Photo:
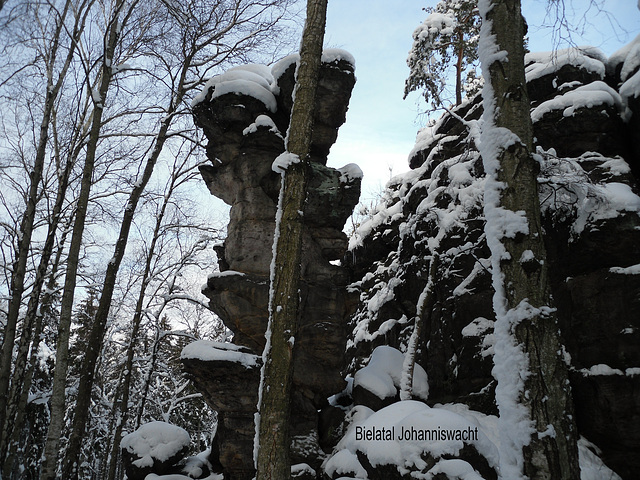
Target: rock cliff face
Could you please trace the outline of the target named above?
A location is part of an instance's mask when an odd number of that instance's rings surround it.
[[[489,251],[485,243],[483,210],[484,172],[476,144],[483,109],[480,95],[421,131],[409,160],[412,170],[391,180],[379,206],[357,229],[346,254],[347,240],[341,230],[359,195],[358,169],[350,165],[339,171],[325,167],[327,154],[341,124],[354,80],[352,64],[343,52],[329,53],[322,71],[313,142],[314,175],[306,212],[303,308],[296,354],[292,428],[294,463],[306,463],[304,478],[410,478],[410,474],[459,479],[454,473],[477,471],[484,478],[497,478],[495,382],[493,378],[493,311]],[[608,59],[594,49],[528,55],[527,77],[540,170],[539,185],[553,293],[571,372],[580,440],[581,465],[586,475],[634,478],[640,466],[636,453],[640,447],[640,174],[640,75],[637,62],[623,52]],[[221,271],[210,276],[205,291],[212,309],[234,333],[234,344],[199,344],[182,353],[186,371],[220,417],[211,461],[231,479],[251,479],[253,423],[267,314],[268,280],[279,177],[271,168],[272,160],[283,151],[291,103],[295,58],[288,58],[271,69],[247,65],[212,80],[194,107],[194,117],[207,136],[210,164],[200,169],[212,193],[232,206],[226,242],[217,249]],[[419,425],[428,430],[445,419],[452,426],[476,425],[482,433],[447,450],[433,448],[433,442],[389,443],[387,449],[356,439],[355,427]],[[435,244],[439,252],[433,304],[427,313],[418,348],[413,401],[398,403],[404,356],[419,297],[424,288]]]
[[[562,336],[571,364],[571,377],[580,434],[598,447],[606,464],[624,478],[634,478],[640,465],[636,453],[640,444],[640,209],[637,144],[640,139],[639,110],[635,107],[640,89],[631,89],[632,71],[624,78],[606,75],[606,59],[594,49],[559,52],[554,59],[547,55],[528,55],[527,76],[540,169],[539,184],[554,297],[558,310]],[[497,414],[492,373],[493,321],[489,252],[484,240],[483,201],[484,172],[473,134],[483,111],[480,96],[455,110],[465,123],[447,114],[431,127],[423,130],[410,157],[411,172],[392,179],[379,210],[363,223],[352,243],[349,267],[361,294],[359,307],[352,318],[352,333],[348,342],[349,373],[357,373],[377,345],[390,345],[404,351],[413,324],[418,298],[426,282],[433,238],[438,240],[440,259],[436,275],[435,302],[426,320],[420,344],[419,363],[425,368],[429,381],[429,405],[456,403],[486,414]],[[615,72],[617,65],[609,65],[609,72]]]
[[[243,354],[262,354],[268,317],[269,277],[277,205],[281,175],[271,170],[274,159],[285,150],[284,140],[289,123],[297,55],[283,59],[271,69],[254,65],[239,67],[213,79],[193,107],[195,121],[208,138],[207,155],[212,163],[199,168],[211,192],[231,206],[226,242],[217,248],[220,270],[209,277],[204,293],[209,299],[211,308],[233,332],[235,345],[244,347]],[[294,386],[291,430],[294,441],[293,462],[303,461],[318,469],[321,460],[324,436],[319,429],[319,411],[328,406],[327,398],[345,387],[343,375],[347,319],[354,309],[357,298],[346,290],[349,279],[345,269],[331,263],[345,256],[348,240],[342,229],[359,198],[361,172],[354,164],[338,170],[325,166],[330,147],[336,140],[339,126],[344,122],[351,91],[355,81],[353,61],[345,51],[325,51],[320,75],[311,152],[312,174],[305,212],[301,297],[302,311],[295,347]],[[249,366],[237,364],[234,356],[217,355],[215,360],[183,359],[186,371],[220,416],[216,438],[220,464],[229,479],[251,479],[253,475],[253,425],[258,393],[260,358]],[[213,345],[214,350],[228,351],[229,346]]]

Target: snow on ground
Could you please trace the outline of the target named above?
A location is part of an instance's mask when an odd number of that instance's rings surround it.
[[[125,449],[139,457],[133,464],[140,468],[153,466],[155,460],[162,462],[166,461],[186,447],[190,445],[190,438],[188,432],[182,428],[165,422],[154,421],[143,425],[134,432],[124,436],[121,441],[121,448]]]
[[[245,348],[234,344],[204,340],[200,340],[189,344],[182,350],[180,359],[198,359],[204,361],[224,361],[238,363],[242,364],[247,368],[255,367],[259,365],[258,356],[247,352]]]
[[[397,349],[387,346],[378,346],[373,352],[367,366],[357,371],[354,377],[354,387],[359,386],[373,393],[377,396],[382,399],[395,396],[398,392],[401,380],[405,355]],[[413,380],[413,396],[427,400],[429,391],[427,375],[425,371],[419,364],[415,364]]]
[[[145,480],[193,480],[193,477],[183,475],[179,474],[159,475],[151,473],[145,477]],[[221,474],[212,474],[208,476],[199,480],[224,480],[224,476]]]
[[[395,403],[376,412],[364,406],[356,406],[347,414],[348,430],[323,465],[323,471],[328,475],[347,475],[339,478],[365,480],[369,478],[356,453],[364,454],[371,465],[395,465],[399,472],[405,474],[412,470],[412,478],[429,479],[434,475],[441,472],[462,480],[483,480],[468,462],[460,459],[441,459],[442,455],[456,455],[465,444],[473,445],[492,467],[496,468],[499,463],[500,449],[500,429],[498,417],[477,412],[462,404],[440,404],[430,407],[421,402],[412,400]],[[619,476],[606,466],[598,456],[598,448],[582,436],[578,442],[581,480],[620,480]],[[426,440],[398,439],[402,432],[411,432],[412,427],[414,431],[431,431],[434,439],[439,436],[445,439]],[[424,459],[427,453],[439,461],[429,469]],[[393,432],[392,438],[385,441],[383,432]],[[370,440],[366,439],[366,431],[370,432]]]

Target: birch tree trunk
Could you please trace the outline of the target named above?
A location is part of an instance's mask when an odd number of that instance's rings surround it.
[[[486,233],[492,256],[496,342],[494,375],[498,382],[496,394],[502,425],[501,431],[507,435],[501,469],[504,478],[557,479],[578,479],[580,475],[577,448],[577,434],[567,367],[562,354],[556,310],[552,308],[545,249],[542,233],[537,185],[538,163],[532,154],[533,134],[524,71],[524,45],[525,24],[521,12],[520,0],[480,0],[479,8],[482,19],[480,55],[485,80],[484,97],[484,122],[480,148],[488,178],[485,196]]]
[[[29,350],[37,352],[42,328],[42,317],[38,312],[40,305],[40,299],[52,255],[54,250],[55,238],[61,218],[63,205],[72,168],[72,160],[69,158],[59,177],[59,184],[55,202],[51,215],[45,242],[30,295],[16,357],[9,393],[9,401],[6,408],[6,416],[2,439],[0,443],[0,458],[5,460],[3,472],[4,477],[8,478],[14,455],[23,426],[24,417],[30,388],[34,365],[28,366]],[[59,159],[58,148],[55,153]]]
[[[309,153],[313,128],[315,101],[322,51],[326,18],[327,0],[308,0],[306,21],[303,33],[294,99],[286,148],[288,153],[296,156],[300,162],[291,164],[282,175],[282,180],[274,240],[274,258],[272,263],[269,305],[269,323],[266,334],[267,342],[264,350],[258,410],[256,480],[276,480],[290,478],[290,435],[289,431],[290,397],[293,368],[293,350],[300,311],[299,284],[300,280],[303,216],[309,168]]]
[[[413,382],[416,359],[417,346],[422,335],[425,315],[429,316],[434,302],[434,297],[435,277],[437,270],[439,261],[439,257],[438,253],[433,253],[430,260],[427,282],[418,300],[414,322],[414,328],[411,336],[408,342],[407,349],[404,360],[400,385],[400,400],[411,400],[413,395]]]
[[[71,319],[79,260],[90,192],[97,147],[99,139],[106,96],[111,82],[112,74],[111,66],[120,31],[118,19],[120,11],[124,4],[124,0],[119,0],[115,9],[113,20],[107,33],[100,82],[97,95],[94,99],[94,109],[81,182],[81,189],[77,201],[73,231],[68,255],[61,309],[56,352],[56,363],[54,373],[54,381],[51,398],[51,419],[47,435],[42,476],[42,480],[55,480],[57,463],[59,455],[60,439],[64,423],[65,411],[65,389],[69,361],[68,354]]]
[[[33,167],[29,175],[30,181],[26,203],[26,208],[21,220],[19,241],[12,268],[10,294],[7,316],[3,337],[2,350],[0,356],[0,443],[4,446],[9,439],[4,430],[9,391],[9,385],[11,374],[11,363],[16,333],[16,328],[24,290],[24,284],[35,219],[40,183],[42,178],[49,138],[49,128],[53,114],[55,104],[74,54],[75,42],[71,42],[64,65],[58,76],[54,79],[54,72],[60,41],[64,31],[64,24],[71,2],[67,1],[62,12],[56,12],[57,18],[56,26],[48,53],[49,57],[46,66],[47,81],[45,87],[46,92],[37,148]]]

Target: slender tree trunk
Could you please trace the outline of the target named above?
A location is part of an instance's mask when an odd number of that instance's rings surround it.
[[[456,68],[456,106],[459,106],[462,102],[462,69],[464,57],[464,35],[460,27],[459,36],[459,46],[456,53],[457,57]]]
[[[479,7],[482,18],[480,49],[485,85],[483,92],[485,113],[481,146],[481,152],[488,178],[485,196],[486,233],[492,256],[496,340],[494,374],[498,381],[496,396],[505,438],[502,474],[505,478],[554,479],[578,479],[580,475],[577,450],[577,434],[567,367],[563,359],[555,308],[551,308],[547,262],[542,233],[537,185],[538,164],[532,154],[532,128],[524,72],[524,21],[519,0],[480,0]]]
[[[23,327],[23,331],[18,344],[18,349],[12,378],[3,439],[0,449],[0,458],[5,459],[11,438],[15,443],[18,439],[11,433],[15,432],[19,434],[23,427],[22,422],[24,418],[25,401],[30,388],[31,380],[27,366],[28,355],[32,339],[39,345],[39,336],[37,324],[42,324],[38,314],[38,308],[40,304],[40,297],[53,251],[55,239],[67,189],[71,168],[71,163],[70,158],[59,178],[59,184],[55,202],[50,221],[47,234],[36,273],[36,277],[30,295]],[[11,461],[7,460],[4,467],[9,468]]]
[[[298,157],[300,163],[294,163],[283,173],[274,240],[274,260],[272,265],[269,307],[269,325],[266,333],[267,341],[263,355],[263,365],[260,389],[256,468],[258,480],[272,480],[289,478],[291,474],[289,453],[290,445],[289,423],[291,390],[293,366],[293,349],[300,311],[299,286],[300,279],[303,215],[309,166],[309,154],[313,125],[313,117],[326,18],[327,0],[307,0],[307,17],[302,39],[294,101],[288,135],[287,152]]]
[[[409,340],[403,366],[400,389],[400,400],[411,400],[413,392],[413,380],[416,360],[415,357],[417,348],[422,332],[424,321],[424,315],[428,315],[433,305],[434,299],[434,280],[439,261],[439,255],[435,253],[431,257],[427,282],[418,300],[418,301],[412,334]]]
[[[184,65],[176,96],[172,98],[167,114],[161,123],[160,129],[155,139],[154,149],[148,158],[142,175],[132,190],[125,208],[113,256],[108,263],[102,289],[98,307],[91,331],[80,375],[80,380],[73,424],[63,470],[67,478],[72,479],[77,478],[77,468],[82,440],[85,430],[89,412],[91,395],[95,374],[96,363],[102,349],[103,341],[119,268],[125,253],[129,235],[133,220],[139,200],[151,177],[167,138],[169,127],[175,111],[182,101],[185,92],[184,87],[188,65]]]
[[[67,0],[62,14],[57,17],[57,22],[47,64],[47,76],[45,100],[43,115],[41,122],[38,143],[33,168],[29,175],[30,181],[26,203],[26,208],[21,220],[19,241],[12,270],[10,296],[1,352],[0,357],[0,437],[2,445],[6,445],[8,438],[4,431],[11,373],[11,363],[16,333],[17,324],[24,291],[24,281],[34,225],[38,194],[42,178],[49,136],[49,127],[56,100],[72,58],[75,44],[70,48],[65,64],[56,81],[53,77],[60,39],[63,29],[63,25],[71,2]]]
[[[177,179],[174,174],[168,190],[165,195],[161,209],[157,216],[153,234],[148,250],[140,290],[135,309],[132,324],[132,328],[124,370],[123,382],[121,388],[122,396],[119,401],[114,402],[116,421],[115,431],[113,435],[113,442],[111,450],[107,480],[115,480],[118,463],[121,436],[128,417],[128,406],[133,370],[134,355],[143,313],[145,294],[151,277],[152,263],[155,253],[155,248],[161,233],[161,229],[168,204],[171,199]]]
[[[124,2],[120,0],[116,7],[113,21],[110,27],[106,41],[98,93],[99,97],[94,99],[94,110],[82,176],[80,193],[77,201],[74,224],[68,257],[61,307],[54,376],[54,381],[51,399],[51,419],[45,447],[45,456],[42,475],[42,480],[55,480],[57,462],[59,454],[60,438],[64,423],[65,411],[65,391],[68,366],[68,352],[72,311],[76,284],[77,273],[91,185],[98,141],[99,141],[104,104],[112,76],[111,66],[120,31],[118,17]]]
[[[28,399],[35,371],[35,366],[38,359],[38,353],[42,335],[44,331],[44,317],[51,314],[46,312],[52,305],[51,293],[55,289],[56,278],[65,244],[67,234],[70,228],[63,231],[55,258],[52,263],[46,292],[38,300],[38,307],[40,311],[35,317],[35,321],[29,357],[31,366],[25,370],[24,378],[14,378],[15,382],[23,382],[20,390],[15,391],[16,399],[13,412],[9,412],[8,418],[13,418],[14,422],[8,447],[8,451],[2,473],[4,479],[10,479],[10,472],[16,471],[17,463],[22,459],[18,458],[18,450],[24,447],[20,439],[26,421],[30,422],[34,419],[26,419]],[[30,429],[37,427],[31,422]],[[12,392],[12,406],[14,404]]]

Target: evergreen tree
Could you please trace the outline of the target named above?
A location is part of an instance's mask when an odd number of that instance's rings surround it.
[[[450,75],[453,62],[456,83],[454,93],[456,106],[462,103],[463,90],[467,90],[467,96],[479,91],[480,82],[475,73],[475,68],[478,58],[477,50],[480,25],[480,19],[477,8],[477,0],[442,0],[434,7],[429,7],[424,9],[429,15],[413,34],[414,41],[407,60],[410,72],[405,84],[404,98],[411,92],[422,89],[425,100],[430,103],[433,110],[440,108],[450,99],[447,90],[447,79]]]

